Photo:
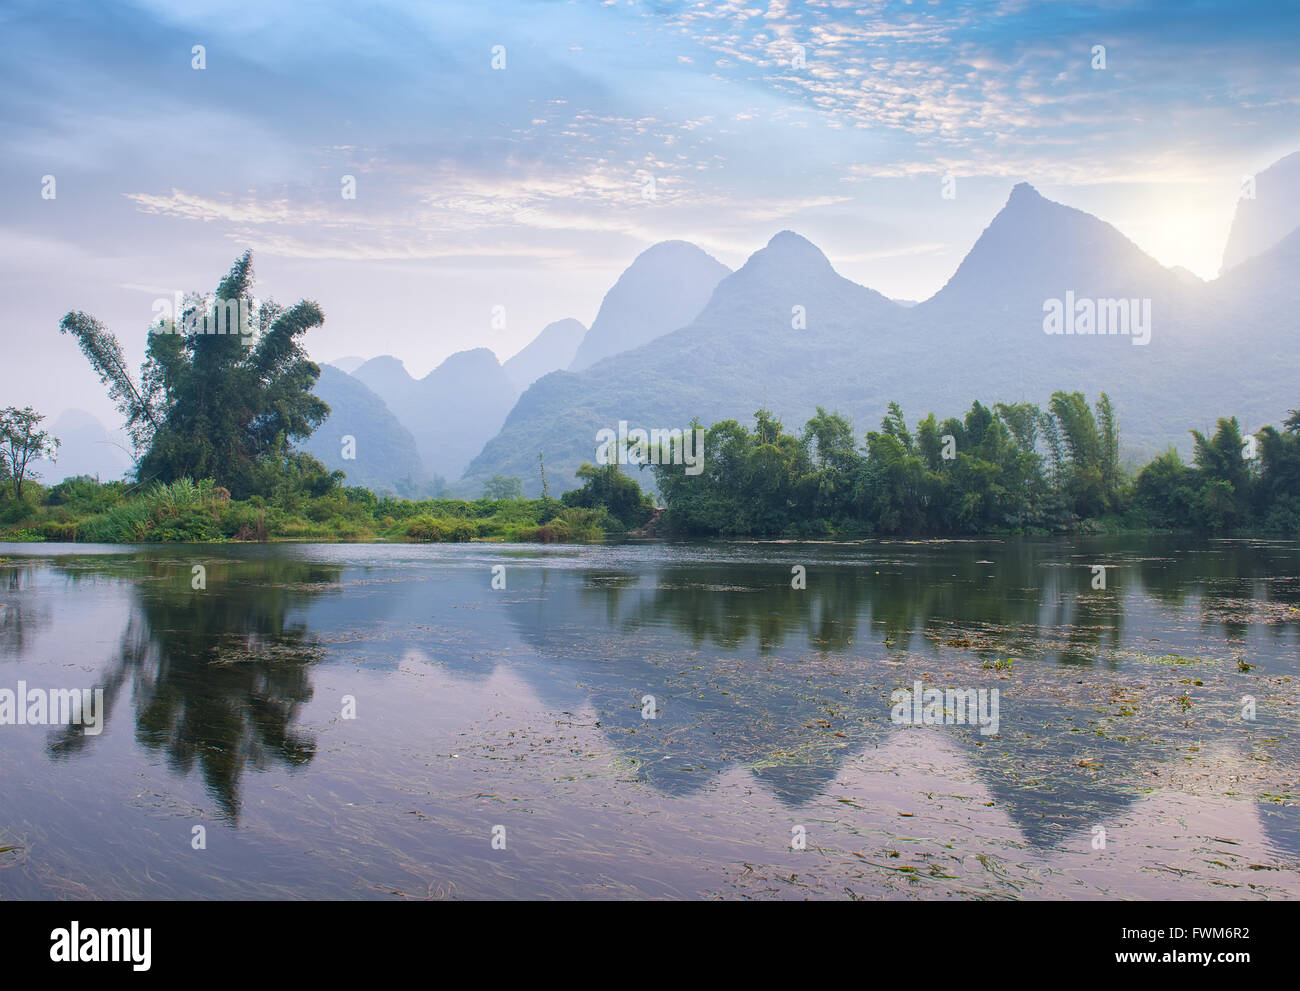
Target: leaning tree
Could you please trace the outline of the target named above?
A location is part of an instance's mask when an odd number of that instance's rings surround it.
[[[189,297],[176,320],[162,320],[150,325],[146,355],[138,382],[127,371],[118,339],[99,322],[84,312],[69,312],[60,323],[61,332],[73,335],[123,416],[136,451],[138,479],[169,482],[182,477],[216,479],[238,497],[261,489],[266,470],[278,462],[314,460],[292,450],[291,442],[308,436],[327,416],[330,408],[311,392],[321,370],[307,356],[300,342],[305,332],[323,323],[324,315],[316,302],[301,301],[287,310],[272,301],[254,301],[252,254],[245,251],[218,286],[214,298]],[[231,312],[247,314],[247,326],[241,327],[230,319]]]

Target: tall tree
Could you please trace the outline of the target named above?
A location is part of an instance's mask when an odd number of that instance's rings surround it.
[[[61,332],[73,335],[125,418],[138,453],[137,477],[167,482],[183,477],[216,479],[238,496],[265,488],[265,472],[278,462],[293,462],[294,472],[321,468],[314,460],[292,450],[292,441],[307,437],[328,415],[329,407],[311,392],[321,369],[308,359],[300,341],[305,332],[322,324],[325,317],[316,302],[302,301],[287,310],[270,300],[259,304],[252,297],[253,277],[252,252],[245,252],[218,285],[213,299],[192,298],[176,324],[152,326],[138,387],[124,366],[121,347],[115,337],[90,315],[70,311],[61,321]],[[232,312],[250,314],[247,328],[223,327],[218,317]]]
[[[0,465],[4,465],[14,482],[15,499],[22,500],[22,482],[27,478],[35,479],[39,476],[28,470],[31,461],[43,458],[53,459],[56,455],[60,441],[50,436],[48,431],[35,429],[44,418],[31,407],[20,409],[10,407],[0,411],[0,444],[4,445],[0,453]]]

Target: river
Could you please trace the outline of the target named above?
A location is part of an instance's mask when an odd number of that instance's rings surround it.
[[[90,898],[411,899],[490,898],[1296,898],[1300,889],[1300,544],[1274,539],[1100,538],[949,541],[634,543],[607,546],[441,545],[271,545],[125,546],[0,544],[0,691],[103,690],[103,725],[0,724],[0,899]],[[996,700],[997,725],[917,720],[894,692],[966,689]]]

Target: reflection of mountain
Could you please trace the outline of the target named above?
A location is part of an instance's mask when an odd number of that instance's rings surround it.
[[[522,682],[557,715],[593,711],[610,752],[630,764],[628,773],[666,796],[707,793],[727,769],[743,767],[787,809],[820,799],[849,763],[904,776],[909,769],[873,760],[873,751],[904,733],[942,733],[960,776],[972,775],[1030,843],[1041,848],[1072,841],[1123,814],[1157,767],[1180,766],[1203,739],[1254,760],[1264,738],[1275,767],[1294,766],[1297,745],[1270,685],[1293,672],[1293,645],[1300,637],[1300,581],[1294,578],[1294,544],[1097,537],[1081,541],[875,542],[853,545],[756,544],[604,548],[240,548],[209,567],[207,592],[190,592],[188,560],[160,552],[58,567],[59,572],[131,579],[135,611],[104,685],[112,699],[133,684],[137,740],[183,773],[196,765],[228,816],[238,815],[240,778],[248,768],[309,762],[314,744],[293,729],[299,706],[312,696],[308,667],[315,660],[392,674],[404,659],[419,655],[468,684],[483,686],[504,672]],[[888,694],[919,679],[929,687],[996,687],[1002,692],[1001,733],[982,738],[973,727],[911,728],[892,724]],[[1247,728],[1236,715],[1242,693],[1260,695],[1260,722]],[[94,743],[62,732],[49,747],[56,756]],[[1093,562],[1113,565],[1107,591],[1090,588]],[[508,590],[490,590],[490,568],[507,564]],[[1259,672],[1238,673],[1233,657],[1238,642]],[[790,588],[792,565],[807,567],[808,588]],[[1172,657],[1210,652],[1215,660],[1187,667]],[[653,695],[663,718],[640,718],[646,695]],[[1196,700],[1189,716],[1174,701],[1187,690]],[[1224,642],[1250,614],[1245,640]],[[1015,657],[1012,672],[994,665]]]
[[[338,580],[339,567],[295,560],[226,560],[208,565],[206,590],[192,590],[188,561],[163,559],[150,561],[150,574],[131,583],[137,599],[116,660],[101,681],[108,719],[124,687],[129,686],[135,710],[137,742],[164,755],[170,767],[185,775],[197,766],[208,789],[229,819],[239,818],[241,777],[249,769],[262,770],[277,762],[292,768],[309,763],[315,752],[314,741],[293,729],[299,707],[312,697],[308,666],[320,657],[320,647],[303,622],[289,616]],[[56,732],[48,748],[53,758],[79,752],[96,738],[85,736],[78,726]],[[88,576],[84,561],[66,575],[76,581]]]
[[[1273,846],[1296,858],[1300,858],[1300,806],[1294,803],[1262,802],[1258,806],[1260,819],[1266,836]]]
[[[1109,667],[1088,675],[1100,653],[1120,647],[1125,599],[1119,590],[1093,592],[1089,567],[1061,567],[1059,548],[1018,542],[1002,547],[909,549],[895,558],[884,544],[848,568],[843,548],[820,563],[815,549],[764,547],[762,560],[670,565],[648,575],[608,568],[580,573],[534,570],[515,577],[509,619],[545,663],[512,665],[550,706],[568,711],[587,702],[598,712],[602,731],[656,789],[679,795],[707,788],[727,766],[744,765],[785,804],[795,808],[821,795],[849,759],[868,753],[896,732],[949,732],[991,794],[1034,846],[1047,847],[1116,819],[1138,796],[1147,770],[1180,757],[1178,752],[1205,732],[1212,712],[1228,713],[1243,686],[1230,681],[1196,688],[1203,709],[1193,730],[1147,692],[1142,712],[1121,718]],[[998,687],[1003,695],[1001,734],[987,739],[966,726],[920,731],[890,723],[888,694],[916,678],[930,685]],[[1219,573],[1233,573],[1247,558],[1231,554],[1184,559],[1171,574],[1146,561],[1122,571],[1139,612],[1148,610],[1142,586],[1201,581],[1212,587]],[[789,588],[790,565],[799,562],[808,567],[808,590]],[[641,719],[642,698],[652,694],[666,717],[654,722]],[[981,666],[1009,656],[1017,658],[1014,678]],[[1097,541],[1097,559],[1116,563],[1113,542]],[[1234,734],[1232,745],[1248,754],[1250,739]],[[1218,730],[1241,729],[1224,714]],[[1171,639],[1157,649],[1163,653],[1181,649]]]

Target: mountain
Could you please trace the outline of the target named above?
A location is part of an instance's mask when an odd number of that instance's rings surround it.
[[[1082,391],[1093,401],[1103,390],[1117,403],[1126,445],[1140,456],[1151,455],[1171,443],[1186,441],[1192,413],[1199,417],[1212,409],[1206,392],[1200,405],[1169,396],[1185,391],[1189,369],[1222,343],[1215,330],[1220,324],[1219,304],[1209,287],[1162,266],[1109,223],[1083,211],[1048,200],[1025,182],[1014,186],[1006,204],[980,236],[945,287],[909,312],[916,334],[928,344],[928,353],[914,356],[926,374],[906,376],[894,390],[905,407],[956,411],[972,399],[1014,401],[1025,398],[1044,403],[1055,390]],[[1150,337],[1147,345],[1135,345],[1132,335],[1055,336],[1044,333],[1045,306],[1069,300],[1136,300],[1141,316],[1149,300]],[[1222,394],[1224,403],[1234,400],[1231,388]]]
[[[548,324],[528,345],[502,364],[504,370],[517,389],[521,392],[539,378],[552,371],[567,368],[573,360],[587,330],[583,324],[575,319],[568,318]]]
[[[496,473],[523,478],[527,492],[537,491],[536,452],[543,452],[552,490],[572,487],[579,464],[593,459],[596,432],[626,419],[632,428],[685,428],[696,415],[706,424],[728,417],[746,418],[762,405],[790,409],[821,401],[818,383],[846,375],[843,355],[857,353],[872,342],[890,348],[882,332],[908,311],[878,293],[840,277],[820,250],[795,232],[783,231],[719,284],[697,318],[690,325],[581,372],[559,372],[543,377],[524,393],[500,432],[470,464],[466,478],[476,483]],[[794,308],[804,309],[801,321]]]
[[[1300,226],[1300,151],[1283,158],[1255,176],[1255,199],[1239,199],[1223,257],[1221,273],[1225,273],[1237,265],[1268,250]]]
[[[391,410],[401,419],[401,410],[414,396],[417,390],[417,381],[410,376],[401,360],[389,355],[384,355],[368,360],[356,368],[351,374],[384,400]]]
[[[45,429],[61,442],[55,461],[38,460],[31,463],[30,468],[38,473],[43,484],[52,485],[68,477],[86,475],[97,478],[104,482],[118,480],[133,470],[134,462],[129,453],[130,441],[121,430],[113,436],[95,416],[83,410],[69,408],[51,422],[40,423],[39,429]]]
[[[1019,184],[948,281],[931,299],[908,308],[839,276],[819,249],[795,233],[781,232],[717,287],[692,323],[584,371],[553,372],[532,384],[466,473],[471,484],[497,473],[522,477],[529,494],[537,491],[536,453],[543,451],[552,492],[573,486],[576,466],[594,456],[596,431],[626,422],[646,429],[683,427],[696,415],[705,425],[731,417],[749,425],[759,406],[770,408],[789,428],[799,429],[820,405],[850,417],[859,440],[878,425],[891,399],[900,402],[910,423],[931,411],[942,417],[963,414],[971,403],[1030,400],[1045,406],[1054,390],[1084,391],[1092,402],[1105,390],[1116,405],[1125,451],[1144,458],[1173,443],[1188,451],[1189,429],[1212,427],[1217,416],[1238,414],[1250,431],[1281,418],[1297,401],[1300,359],[1290,329],[1298,293],[1294,278],[1300,239],[1289,238],[1215,282],[1203,283],[1161,266],[1108,222],[1043,197],[1028,184]],[[1138,321],[1140,334],[1046,334],[1045,316],[1067,301],[1135,301],[1118,308]],[[1250,361],[1250,387],[1224,372],[1225,357]],[[804,307],[804,326],[798,327],[794,307]]]
[[[1271,248],[1239,264],[1220,277],[1215,284],[1221,303],[1221,335],[1211,359],[1218,362],[1212,386],[1216,394],[1229,393],[1231,398],[1220,399],[1224,412],[1238,415],[1249,432],[1269,423],[1278,425],[1286,410],[1300,408],[1300,362],[1294,329],[1298,298],[1295,273],[1300,272],[1300,228]],[[1212,427],[1214,420],[1191,426]],[[1224,365],[1235,371],[1224,375]]]
[[[451,480],[459,477],[470,460],[499,429],[520,393],[488,348],[477,348],[454,353],[421,380],[412,379],[400,360],[388,355],[374,358],[359,367],[353,375],[381,399],[413,437],[425,471]]]
[[[418,497],[428,494],[425,472],[413,437],[378,396],[360,380],[329,364],[323,364],[314,392],[332,408],[328,419],[300,446],[332,470],[343,470],[347,477],[346,484],[366,487],[378,492],[389,491],[399,496]],[[353,458],[344,458],[345,453],[354,454]]]
[[[715,287],[731,270],[696,246],[684,241],[664,241],[649,247],[634,260],[604,297],[598,313],[569,366],[570,371],[581,371],[610,356],[634,349],[691,322],[708,300]]]
[[[1125,295],[1138,286],[1148,291],[1176,287],[1182,280],[1147,255],[1113,226],[1085,212],[1047,199],[1024,181],[1013,187],[1007,202],[969,251],[950,280],[936,295],[918,306],[939,310],[978,306],[981,310],[1009,312],[1028,302],[1041,320],[1044,295],[1058,296],[1073,288],[1077,296],[1104,297]]]
[[[365,363],[366,359],[358,356],[349,356],[332,360],[329,364],[338,369],[346,373],[351,373]]]

